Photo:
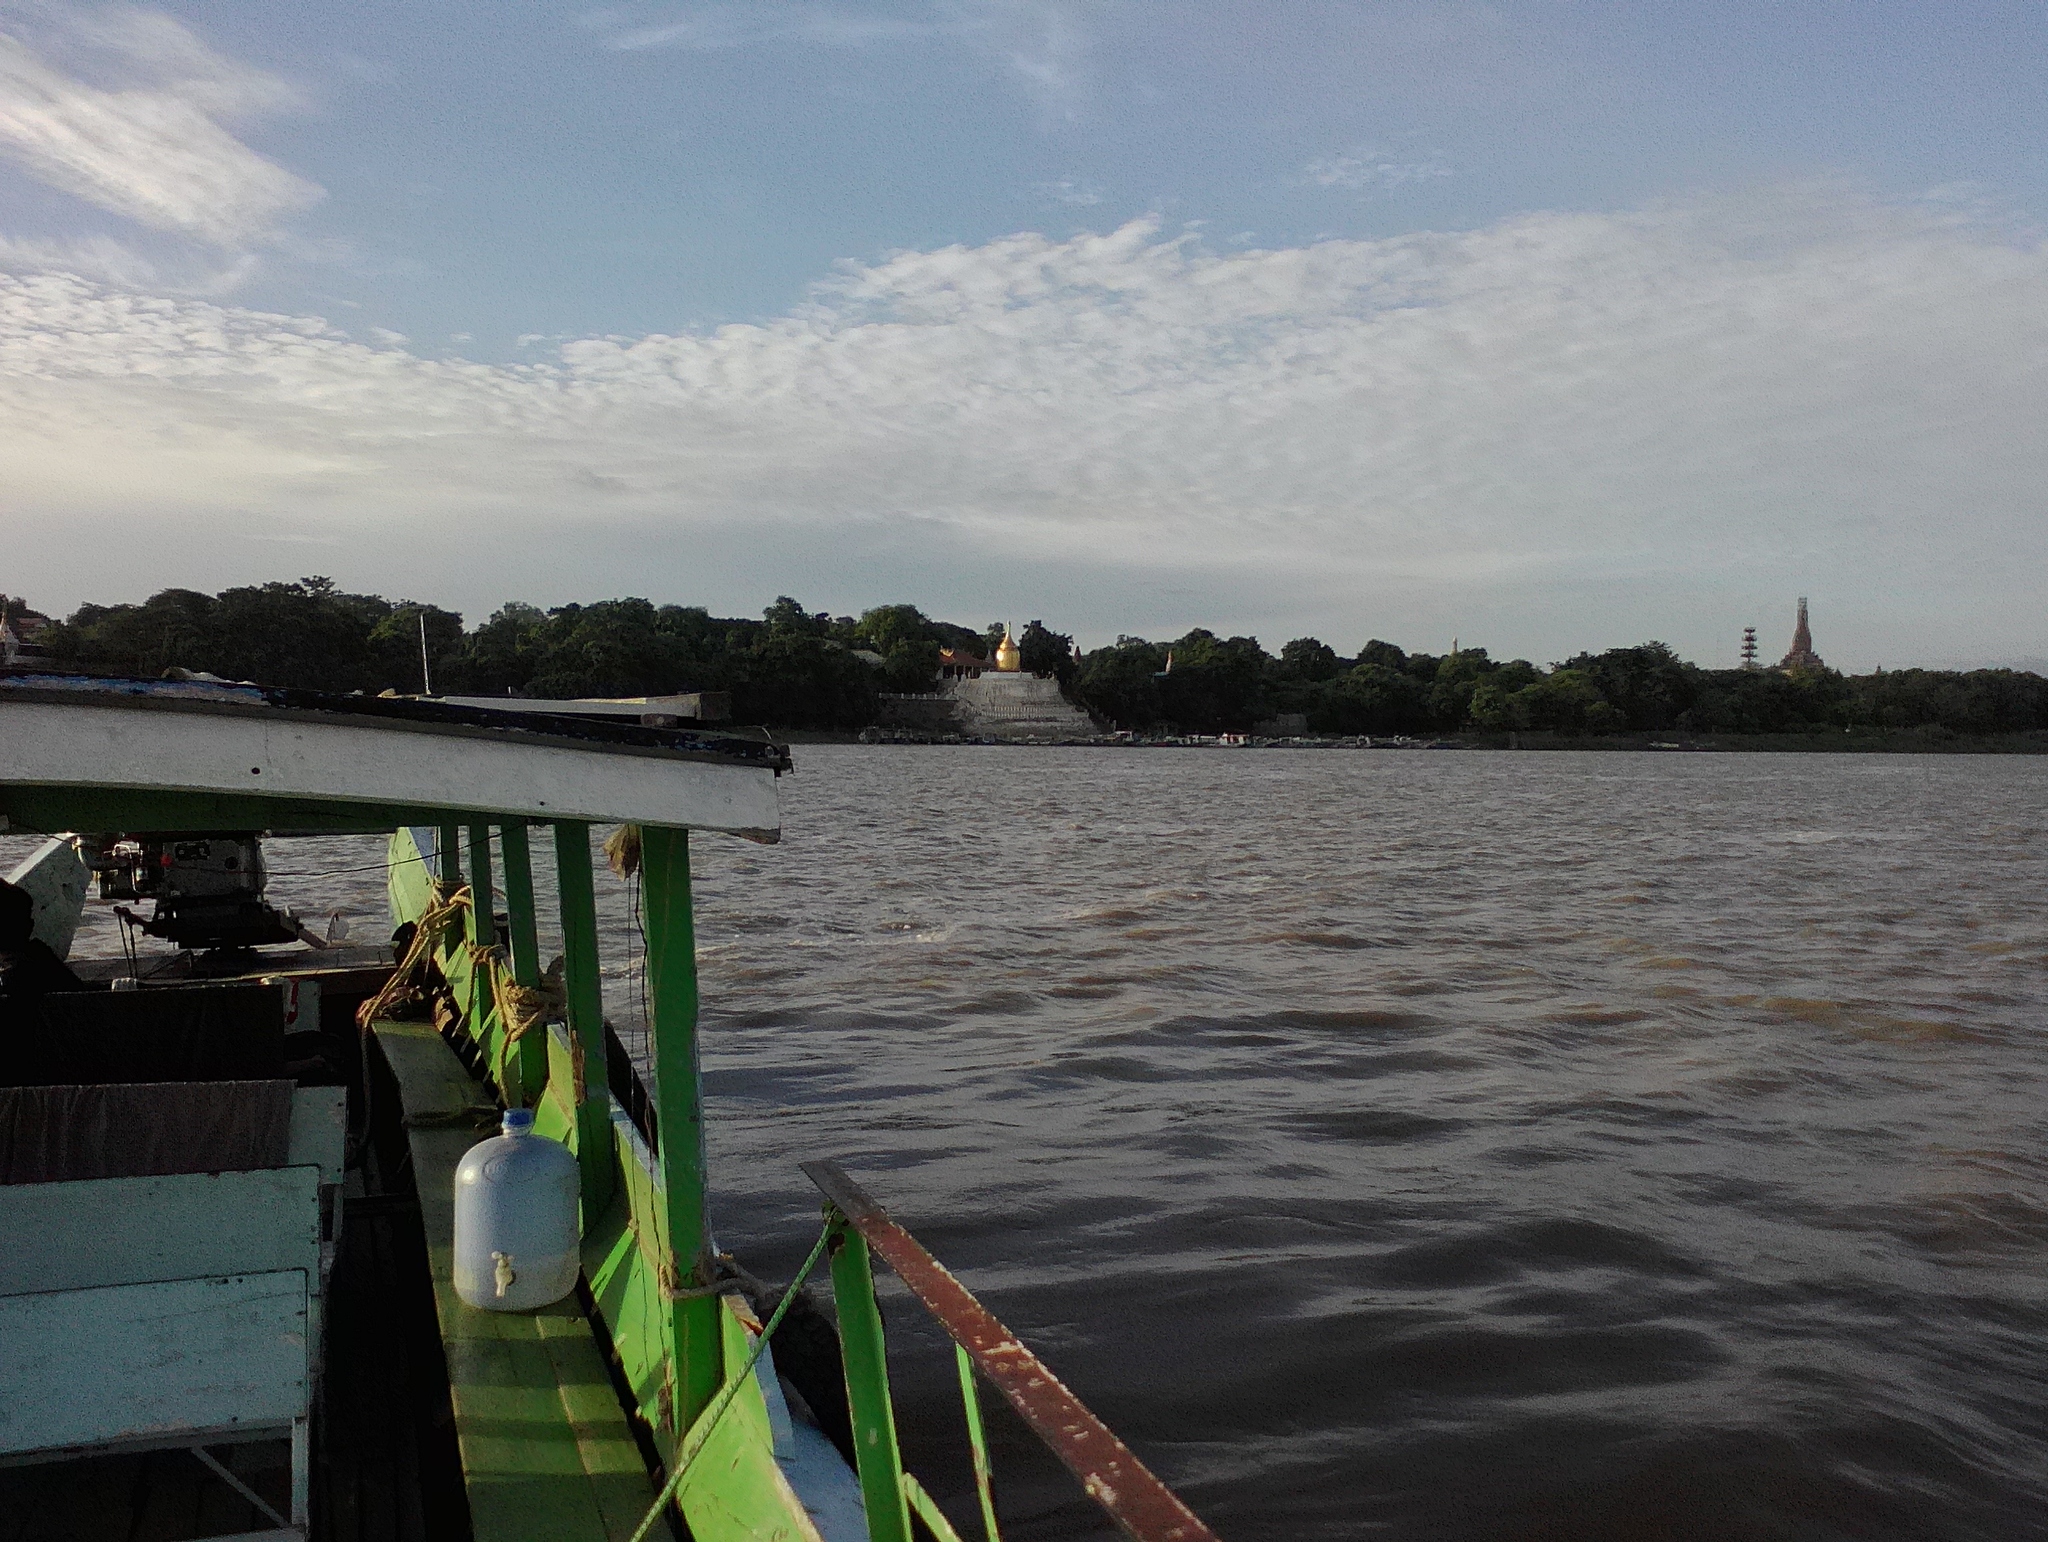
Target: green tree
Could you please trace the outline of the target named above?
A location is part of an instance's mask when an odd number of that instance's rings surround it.
[[[1021,669],[1030,673],[1055,676],[1063,687],[1071,685],[1077,671],[1073,659],[1074,644],[1071,635],[1052,632],[1039,620],[1031,620],[1018,639]]]
[[[217,673],[220,656],[216,638],[217,603],[212,596],[186,589],[165,589],[139,604],[102,605],[87,603],[48,630],[47,642],[60,664],[69,669],[150,678],[174,666]]]
[[[457,694],[493,695],[526,694],[528,685],[540,668],[540,660],[545,649],[549,618],[538,607],[516,600],[503,605],[489,619],[464,638],[444,667],[445,689]]]
[[[917,607],[906,604],[892,604],[873,608],[863,613],[856,624],[855,633],[858,642],[887,657],[900,643],[934,641],[930,619]]]
[[[1937,726],[1957,734],[2006,734],[2048,727],[2048,681],[2039,676],[2005,669],[1957,673],[1911,669],[1877,673],[1845,681],[1844,710],[1853,722],[1894,729]]]
[[[1441,659],[1430,682],[1427,701],[1431,726],[1443,731],[1455,731],[1465,725],[1476,686],[1495,668],[1484,648],[1459,650]]]
[[[213,672],[262,684],[330,691],[384,688],[392,682],[380,679],[369,640],[370,631],[389,611],[389,603],[375,597],[341,594],[329,579],[314,577],[288,583],[280,582],[224,590],[219,594],[210,620],[216,660]]]
[[[1488,731],[1518,730],[1529,727],[1529,704],[1520,691],[1509,689],[1499,677],[1504,671],[1499,671],[1495,676],[1479,681],[1473,689],[1468,708],[1469,720],[1474,727]]]
[[[1166,665],[1167,647],[1135,637],[1120,636],[1115,644],[1085,653],[1076,675],[1074,693],[1080,703],[1120,729],[1139,731],[1160,726],[1163,716],[1159,675]]]
[[[1278,658],[1278,672],[1281,678],[1313,683],[1332,679],[1340,672],[1341,664],[1333,649],[1315,637],[1302,637],[1290,641],[1284,645]]]
[[[764,620],[770,632],[817,637],[825,635],[832,629],[832,618],[825,613],[809,614],[792,596],[780,595],[764,612]]]
[[[1602,733],[1616,731],[1628,726],[1621,712],[1604,698],[1591,676],[1583,670],[1563,666],[1519,692],[1514,699],[1523,703],[1530,727],[1568,733]]]
[[[1165,718],[1183,732],[1206,734],[1247,731],[1270,712],[1266,680],[1270,660],[1254,638],[1241,636],[1222,639],[1199,627],[1171,644],[1172,669],[1159,684]]]
[[[1355,662],[1360,665],[1370,664],[1402,673],[1409,673],[1408,655],[1396,645],[1379,639],[1372,639],[1363,646]],[[1434,663],[1432,659],[1430,668],[1433,674]]]
[[[409,693],[421,690],[421,634],[424,621],[427,656],[431,664],[434,689],[443,693],[462,693],[456,682],[461,676],[467,652],[461,614],[403,599],[372,623],[366,637],[372,681],[379,690],[387,688]]]
[[[873,673],[848,650],[825,639],[786,629],[770,629],[752,646],[732,658],[728,688],[733,692],[735,721],[806,729],[855,730],[875,722],[876,692]]]
[[[545,698],[614,697],[672,693],[682,687],[690,672],[689,661],[675,636],[659,627],[656,609],[647,599],[630,598],[563,607],[551,613],[529,694]]]
[[[897,641],[885,657],[884,678],[889,690],[909,694],[929,693],[937,681],[940,665],[940,648],[938,643],[927,638],[916,638]]]
[[[1616,709],[1623,726],[1636,731],[1664,731],[1676,726],[1693,705],[1698,693],[1698,669],[1682,660],[1666,644],[1654,641],[1634,647],[1609,650],[1600,654],[1580,654],[1567,661],[1565,667],[1584,675],[1603,699]]]
[[[1362,663],[1323,684],[1308,711],[1309,728],[1315,732],[1349,735],[1402,735],[1420,732],[1427,727],[1426,689],[1409,672],[1380,663]]]

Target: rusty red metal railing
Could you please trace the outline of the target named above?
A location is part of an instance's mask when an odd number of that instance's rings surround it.
[[[880,1255],[957,1344],[985,1529],[996,1542],[996,1522],[971,1370],[979,1369],[1124,1532],[1137,1542],[1218,1542],[1213,1532],[985,1306],[833,1161],[816,1161],[801,1164],[845,1226],[834,1250],[833,1270],[862,1488],[867,1504],[871,1542],[909,1539],[909,1509],[931,1521],[930,1500],[901,1470],[888,1394],[879,1315],[874,1308],[870,1255]]]

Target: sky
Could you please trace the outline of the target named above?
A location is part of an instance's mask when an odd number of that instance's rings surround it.
[[[1038,618],[1091,644],[1190,629],[1442,651],[1454,640],[1540,661],[1658,638],[1707,665],[1732,665],[1745,624],[1777,653],[1806,594],[1820,653],[1847,669],[2048,660],[2048,239],[2048,9],[2032,3],[1076,3],[494,5],[202,3],[139,7],[0,0],[0,587],[46,610],[310,574],[484,616],[508,598],[550,605],[630,594],[752,615],[782,593],[838,615],[901,599],[967,624]]]

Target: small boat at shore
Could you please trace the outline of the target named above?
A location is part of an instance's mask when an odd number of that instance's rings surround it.
[[[709,1228],[691,871],[693,832],[776,842],[786,748],[676,719],[310,693],[212,681],[147,681],[0,673],[0,832],[49,837],[6,890],[22,936],[0,936],[0,1500],[21,1536],[624,1542],[671,1535],[706,1542],[887,1542],[1001,1535],[981,1398],[993,1386],[1119,1528],[1142,1542],[1197,1542],[1211,1531],[858,1183],[825,1155],[800,1164],[822,1196],[818,1240],[796,1278],[771,1287],[715,1248]],[[574,1159],[580,1272],[569,1295],[529,1311],[484,1310],[457,1291],[456,1170],[510,1113]],[[973,1474],[952,1519],[903,1463],[872,1267],[878,1255],[953,1340]],[[395,946],[355,948],[269,905],[263,843],[340,834],[384,834]],[[604,1018],[592,855],[596,825],[618,827],[605,852],[638,889],[651,1051],[636,1065]],[[63,962],[89,871],[107,896],[156,907],[124,919],[185,949],[164,973]],[[561,958],[543,961],[541,898],[551,890]]]

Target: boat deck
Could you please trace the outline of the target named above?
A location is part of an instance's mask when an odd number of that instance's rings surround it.
[[[0,1470],[0,1537],[7,1542],[164,1542],[232,1535],[240,1542],[261,1542],[268,1537],[296,1537],[296,1532],[281,1532],[249,1502],[210,1474],[187,1450],[163,1450],[88,1458],[64,1463]],[[216,1458],[271,1506],[281,1510],[289,1506],[290,1454],[286,1440],[219,1447]]]
[[[461,1302],[452,1285],[453,1173],[468,1147],[496,1130],[499,1111],[438,1032],[427,1023],[379,1021],[372,1028],[400,1091],[468,1498],[475,1542],[626,1542],[656,1498],[643,1457],[622,1410],[591,1323],[575,1297],[532,1314],[483,1312]]]

